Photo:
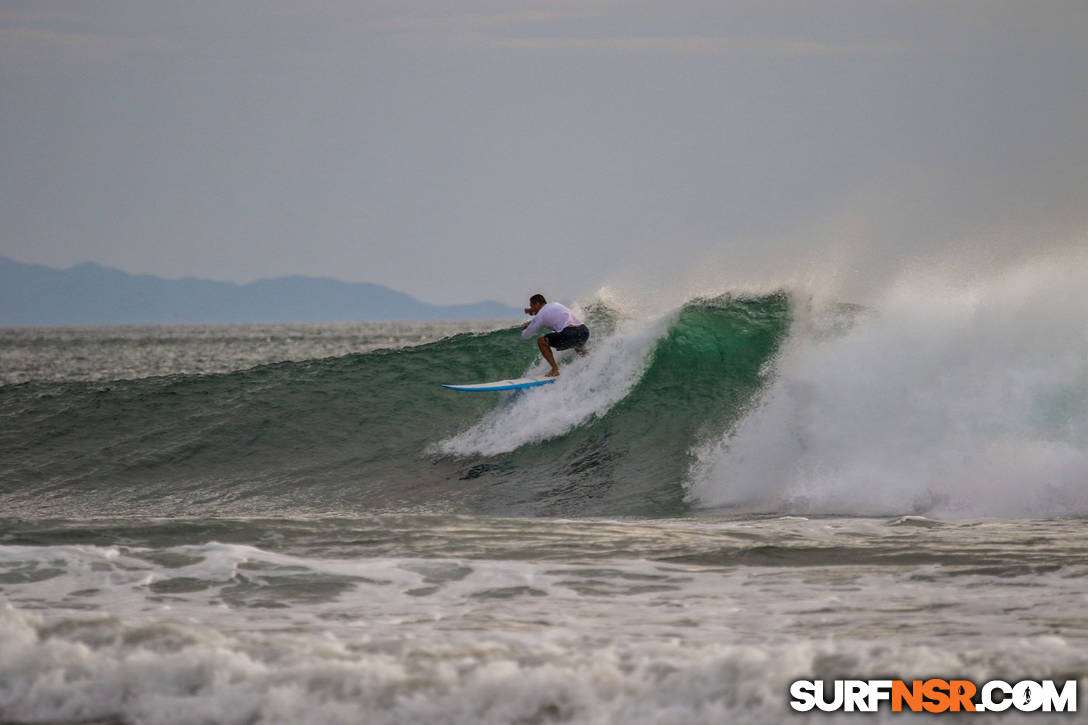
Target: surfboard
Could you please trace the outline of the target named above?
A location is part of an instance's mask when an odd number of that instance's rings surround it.
[[[539,386],[554,383],[558,378],[523,378],[472,384],[455,385],[447,384],[442,386],[447,389],[472,392],[485,392],[515,390]]]

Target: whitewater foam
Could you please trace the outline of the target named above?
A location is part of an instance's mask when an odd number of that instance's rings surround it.
[[[583,648],[546,637],[531,649],[525,641],[496,639],[473,646],[466,641],[445,645],[432,641],[433,650],[383,651],[372,644],[336,636],[317,637],[275,632],[258,636],[217,632],[201,625],[173,626],[150,632],[117,623],[88,622],[52,632],[39,616],[0,612],[0,668],[7,684],[0,693],[0,706],[6,718],[84,721],[112,718],[155,725],[181,722],[346,723],[369,722],[494,723],[568,721],[595,723],[720,722],[738,718],[748,722],[775,722],[785,715],[782,695],[789,680],[806,676],[815,661],[842,659],[844,653],[834,646],[805,643],[764,648],[710,644],[646,643]],[[862,665],[874,669],[913,660],[947,670],[962,670],[961,658],[925,647],[887,648],[859,659]],[[1059,642],[1040,648],[1047,656],[1066,655],[1068,649]],[[140,646],[124,645],[135,638],[144,640]]]
[[[564,551],[576,550],[595,535],[595,558],[520,559],[527,542],[490,545],[495,559],[368,556],[357,535],[341,558],[289,554],[252,546],[211,542],[159,548],[116,546],[0,546],[0,652],[0,722],[248,723],[547,722],[783,722],[787,713],[789,681],[864,674],[918,677],[944,673],[976,679],[1056,676],[1083,672],[1083,547],[1073,523],[960,523],[933,529],[854,520],[793,520],[639,522],[634,532],[667,558],[657,561],[629,557],[631,523],[600,526],[554,522],[510,524],[535,536],[569,537]],[[407,539],[424,552],[435,528],[422,525]],[[475,526],[450,540],[454,550],[480,537]],[[900,722],[902,714],[882,712],[873,721]],[[683,557],[668,554],[687,536]],[[1052,566],[1034,566],[1040,555]]]
[[[461,456],[502,454],[524,446],[560,436],[593,418],[601,416],[626,396],[645,371],[655,344],[667,331],[678,311],[669,314],[646,319],[620,321],[612,333],[599,338],[591,337],[588,356],[578,358],[569,353],[560,360],[561,376],[556,384],[508,394],[502,402],[465,431],[438,443],[433,451]],[[528,377],[539,377],[548,371],[546,363],[539,361],[524,374]]]
[[[759,406],[723,439],[696,447],[688,498],[699,505],[796,512],[873,514],[934,513],[943,516],[1014,515],[1074,515],[1088,512],[1088,347],[1083,330],[1088,308],[1081,265],[1064,260],[1045,260],[993,279],[958,288],[928,280],[904,280],[849,330],[830,339],[811,333],[799,322],[778,363],[776,379]]]

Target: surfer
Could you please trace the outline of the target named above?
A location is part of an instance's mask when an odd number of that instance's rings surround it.
[[[552,368],[544,377],[555,377],[560,374],[552,350],[565,350],[573,348],[580,355],[586,355],[584,346],[589,337],[589,329],[570,309],[557,302],[548,303],[544,296],[538,293],[533,295],[529,301],[529,307],[524,310],[526,314],[532,315],[533,319],[522,326],[522,337],[527,340],[532,338],[542,327],[550,328],[552,332],[538,338],[537,342],[542,355]]]

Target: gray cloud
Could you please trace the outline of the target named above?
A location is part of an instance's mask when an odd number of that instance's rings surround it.
[[[0,215],[5,221],[0,254],[56,266],[91,260],[138,272],[235,280],[294,273],[385,283],[439,304],[493,297],[515,303],[536,288],[564,298],[622,282],[683,286],[689,278],[737,280],[828,274],[844,280],[844,294],[864,294],[918,260],[946,260],[969,267],[1007,264],[1084,238],[1088,165],[1088,15],[1082,3],[942,2],[574,3],[436,2],[166,4],[117,0],[101,3],[0,3],[0,162]]]

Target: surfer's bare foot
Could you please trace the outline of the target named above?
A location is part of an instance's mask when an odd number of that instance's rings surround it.
[[[580,357],[584,357],[588,354],[588,350],[584,348],[576,348],[576,352]]]
[[[553,368],[550,372],[546,373],[544,377],[558,377],[560,373],[559,372],[558,368]]]

